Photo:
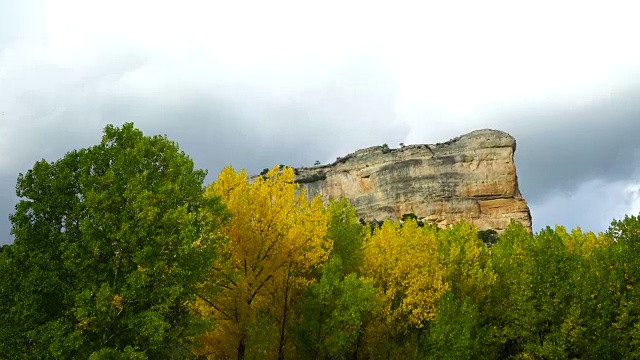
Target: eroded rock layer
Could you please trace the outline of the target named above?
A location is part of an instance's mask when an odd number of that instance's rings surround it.
[[[513,219],[531,230],[531,218],[529,208],[519,191],[514,161],[515,139],[505,132],[493,130],[478,130],[441,144],[429,145],[409,145],[394,150],[384,146],[377,146],[359,150],[342,158],[338,158],[333,164],[295,169],[296,179],[306,190],[309,197],[321,195],[323,199],[346,197],[356,208],[359,216],[368,221],[389,218],[400,219],[403,214],[413,213],[419,218],[443,227],[463,219],[473,224],[481,230],[492,229],[502,232]]]

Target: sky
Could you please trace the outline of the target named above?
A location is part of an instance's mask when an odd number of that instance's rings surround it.
[[[366,146],[441,142],[476,129],[491,128],[509,132],[517,141],[516,160],[520,189],[530,206],[535,230],[557,224],[592,231],[605,231],[612,219],[640,213],[640,49],[637,44],[639,6],[632,1],[389,1],[294,1],[0,0],[0,242],[11,242],[9,215],[15,209],[15,179],[42,158],[52,162],[71,150],[98,144],[104,125],[132,122],[146,134],[165,134],[193,158],[197,166],[209,170],[208,182],[227,164],[255,173],[276,163],[297,166],[312,165],[316,159],[324,163]]]

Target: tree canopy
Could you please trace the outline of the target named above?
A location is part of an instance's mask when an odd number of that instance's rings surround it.
[[[0,359],[300,359],[640,359],[640,217],[630,216],[612,222],[607,233],[596,234],[559,226],[545,228],[534,235],[515,221],[501,234],[462,222],[441,229],[407,213],[401,219],[365,224],[347,199],[309,199],[300,184],[311,179],[297,179],[292,168],[277,165],[253,177],[227,166],[212,184],[204,185],[205,171],[195,169],[192,160],[165,136],[145,136],[130,123],[121,127],[107,126],[98,145],[72,151],[54,162],[39,161],[18,178],[16,191],[20,199],[11,218],[14,243],[0,248]]]
[[[15,242],[2,256],[2,337],[0,353],[9,358],[19,358],[25,356],[46,358],[161,357],[177,356],[187,350],[178,343],[190,335],[191,318],[186,303],[195,297],[195,286],[201,281],[213,259],[214,237],[201,237],[202,229],[209,229],[215,222],[202,223],[202,213],[225,214],[218,198],[203,198],[204,171],[195,169],[192,160],[164,136],[146,137],[130,123],[120,127],[106,126],[100,145],[71,152],[55,162],[39,161],[28,171],[18,177],[16,192],[21,199],[11,217]]]
[[[231,221],[221,229],[227,243],[221,248],[211,272],[211,278],[204,285],[201,297],[200,310],[209,311],[211,318],[220,325],[203,336],[204,354],[223,358],[266,357],[275,356],[281,359],[288,349],[289,327],[293,317],[293,307],[304,287],[312,281],[312,273],[328,256],[332,243],[326,238],[328,218],[321,201],[317,198],[309,202],[295,181],[292,169],[275,167],[249,183],[245,171],[237,172],[230,167],[223,170],[214,184],[207,188],[207,196],[220,197],[231,213]],[[253,327],[258,323],[263,324],[260,329]],[[267,328],[271,334],[266,336]]]

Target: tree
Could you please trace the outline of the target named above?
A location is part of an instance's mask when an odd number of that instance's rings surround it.
[[[225,213],[217,198],[204,199],[202,183],[206,172],[194,169],[192,160],[164,136],[146,137],[128,122],[120,128],[108,125],[100,144],[89,148],[70,152],[56,162],[39,161],[25,174],[19,174],[16,189],[20,200],[11,219],[15,241],[1,262],[3,288],[7,280],[14,282],[12,291],[0,300],[3,326],[0,353],[7,357],[78,358],[102,357],[159,358],[188,353],[185,344],[194,324],[187,305],[194,297],[196,285],[202,280],[211,261],[215,243],[214,237],[201,237],[201,215],[207,212],[212,216]],[[220,222],[211,221],[206,226],[214,226]]]
[[[614,220],[606,233],[597,237],[596,246],[588,246],[594,244],[593,238],[582,242],[588,250],[580,280],[577,284],[575,291],[579,297],[575,313],[567,330],[576,351],[584,358],[609,358],[632,359],[640,358],[640,308],[637,303],[640,298],[640,261],[637,255],[640,251],[640,216],[625,216],[624,220]]]
[[[338,200],[331,200],[327,208],[329,219],[327,237],[333,244],[329,259],[321,268],[321,275],[318,282],[310,285],[306,290],[298,308],[301,319],[297,329],[298,347],[298,358],[334,359],[357,358],[358,347],[363,331],[364,324],[378,305],[372,280],[361,277],[363,266],[363,241],[368,229],[360,224],[357,218],[356,211],[345,198]]]
[[[327,207],[327,211],[329,218],[327,236],[333,244],[330,257],[340,259],[343,275],[347,275],[353,273],[362,274],[363,250],[363,242],[367,232],[368,228],[361,225],[358,220],[356,211],[354,207],[350,205],[346,198],[342,198],[339,200],[332,200]]]
[[[435,232],[430,228],[420,228],[415,221],[408,221],[401,227],[396,223],[388,220],[366,240],[365,251],[365,262],[366,274],[373,278],[377,286],[382,290],[387,301],[386,310],[393,321],[403,320],[406,325],[423,326],[426,320],[433,319],[435,315],[435,303],[448,287],[444,281],[444,266],[436,246]]]
[[[389,350],[389,344],[399,338],[399,344],[408,343],[402,339],[411,334],[413,330],[424,328],[436,315],[436,305],[440,298],[448,289],[445,279],[445,270],[442,258],[438,252],[435,229],[431,227],[421,227],[413,220],[406,221],[403,225],[387,220],[384,224],[365,240],[364,253],[365,274],[373,279],[379,298],[382,303],[382,310],[375,321],[367,325],[366,333],[369,355],[378,358],[407,357],[405,350]]]
[[[306,286],[313,281],[313,272],[326,260],[331,249],[331,243],[326,237],[328,216],[319,197],[309,203],[304,192],[294,180],[293,170],[289,168],[280,169],[276,166],[261,177],[257,177],[253,183],[248,183],[246,172],[237,172],[229,167],[221,172],[216,182],[207,188],[207,195],[220,197],[231,213],[231,221],[221,229],[228,243],[221,248],[212,270],[210,279],[203,285],[199,309],[215,321],[218,326],[202,337],[202,354],[225,358],[282,358],[287,350],[289,339],[289,329],[294,313],[295,304]]]
[[[566,321],[572,310],[577,279],[575,275],[581,261],[578,255],[567,250],[566,244],[557,231],[547,228],[532,236],[522,225],[512,222],[505,232],[491,249],[494,268],[497,274],[497,284],[491,295],[488,317],[493,326],[493,345],[499,344],[493,351],[502,357],[539,358],[572,358],[565,334]]]
[[[436,306],[436,318],[430,325],[425,341],[428,352],[428,358],[439,359],[465,359],[478,358],[484,332],[481,315],[486,305],[488,296],[491,292],[495,283],[496,276],[492,269],[489,250],[477,236],[477,230],[471,225],[463,222],[459,222],[450,227],[437,231],[437,238],[438,250],[442,257],[445,267],[444,279],[448,285],[449,289]]]
[[[479,317],[478,307],[470,302],[468,299],[456,299],[453,293],[447,292],[441,299],[438,304],[436,318],[430,326],[427,341],[428,354],[427,359],[451,359],[453,360],[478,358],[480,345],[479,347],[477,330]]]
[[[317,359],[334,359],[357,358],[358,342],[361,336],[366,319],[377,306],[374,287],[372,281],[358,276],[354,273],[344,276],[341,260],[336,257],[329,260],[322,268],[322,275],[319,282],[309,286],[299,308],[299,312],[303,319],[297,330],[299,341],[299,349],[298,358]]]
[[[438,249],[444,260],[446,270],[445,275],[445,281],[449,284],[449,288],[454,295],[455,299],[462,300],[469,299],[472,303],[476,304],[484,300],[495,281],[496,276],[492,269],[491,261],[489,252],[485,245],[478,238],[476,229],[471,225],[463,222],[459,222],[448,228],[437,232]]]

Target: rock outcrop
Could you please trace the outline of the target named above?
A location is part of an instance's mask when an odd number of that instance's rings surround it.
[[[324,199],[346,197],[356,209],[359,217],[367,221],[389,218],[400,219],[403,214],[414,214],[420,219],[443,227],[463,219],[473,224],[480,230],[491,229],[502,232],[513,219],[531,230],[531,218],[529,209],[518,188],[516,169],[513,158],[516,147],[515,139],[505,132],[493,130],[478,130],[443,143],[432,145],[410,145],[391,150],[386,146],[376,146],[360,150],[338,159],[333,164],[295,169],[296,179],[305,189],[309,197],[319,195]]]

